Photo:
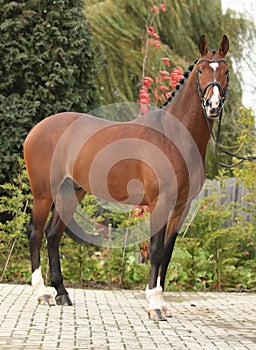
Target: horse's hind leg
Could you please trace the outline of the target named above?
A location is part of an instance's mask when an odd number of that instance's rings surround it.
[[[44,304],[46,303],[51,305],[55,303],[54,302],[51,296],[47,294],[46,289],[42,275],[41,271],[40,258],[40,252],[42,241],[44,228],[52,203],[50,199],[34,198],[33,209],[30,222],[27,229],[27,234],[29,242],[30,248],[31,261],[32,269],[32,285],[37,295],[39,303]]]
[[[66,179],[63,184],[61,188],[59,193],[56,198],[54,211],[46,229],[46,236],[48,244],[48,255],[49,259],[50,271],[51,285],[57,290],[56,303],[59,305],[73,305],[66,290],[63,283],[63,279],[61,271],[59,252],[59,247],[62,236],[66,226],[72,218],[78,203],[82,197],[85,193],[84,189],[79,188],[75,185],[71,179]]]

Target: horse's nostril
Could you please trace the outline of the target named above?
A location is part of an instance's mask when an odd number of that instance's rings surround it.
[[[206,103],[206,107],[210,107],[211,109],[212,105],[212,104],[209,98],[208,100],[207,98]]]
[[[207,99],[206,102],[206,107],[208,107],[210,109],[215,109],[213,110],[220,108],[221,105],[220,100],[214,100],[210,98],[211,99]]]

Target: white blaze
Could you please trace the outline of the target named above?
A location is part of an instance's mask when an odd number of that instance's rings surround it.
[[[217,62],[213,62],[209,64],[210,66],[214,71],[215,72],[219,65],[219,63]]]
[[[219,88],[216,86],[214,86],[213,89],[213,94],[210,99],[212,109],[213,108],[217,108],[219,104]],[[213,62],[208,65],[213,69],[214,72],[214,74],[219,66],[219,63],[217,62]],[[216,81],[215,77],[214,80],[215,81]]]
[[[219,90],[217,86],[214,86],[213,89],[213,96],[212,94],[210,101],[211,99],[212,108],[217,108],[219,104]]]

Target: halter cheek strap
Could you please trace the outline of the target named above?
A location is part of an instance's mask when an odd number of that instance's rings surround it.
[[[246,157],[235,154],[226,150],[221,146],[219,144],[219,139],[221,127],[222,116],[223,108],[223,104],[227,95],[228,91],[229,83],[229,72],[227,75],[227,80],[226,85],[224,89],[219,82],[210,82],[205,86],[203,90],[201,89],[199,79],[199,72],[197,69],[196,74],[196,81],[199,94],[201,101],[202,106],[211,137],[215,145],[215,154],[218,159],[218,150],[225,154],[234,158],[238,159],[238,162],[230,165],[219,162],[219,164],[227,168],[231,168],[240,164],[245,161],[256,161],[256,156],[250,156]],[[219,116],[213,119],[218,119],[218,125],[216,137],[214,134],[210,123],[209,118],[206,112],[206,109],[204,96],[206,91],[210,86],[217,86],[221,94],[221,107]],[[204,59],[200,59],[195,63],[197,64],[201,62],[217,63],[218,62],[226,62],[226,59],[211,60],[203,58]]]
[[[223,105],[227,95],[229,86],[229,71],[227,74],[227,79],[225,88],[223,88],[219,82],[213,81],[208,83],[204,88],[205,89],[201,89],[199,78],[199,70],[197,70],[196,73],[196,79],[197,87],[205,117],[209,119],[212,119],[207,115],[206,108],[206,101],[204,97],[205,94],[208,88],[211,87],[217,86],[220,92],[221,98],[221,103],[220,107],[222,112]],[[198,64],[201,62],[215,63],[224,62],[226,63],[226,61],[223,57],[223,59],[218,59],[212,60],[204,58],[197,60],[196,64]],[[219,116],[213,119],[220,118],[221,114],[221,111]]]

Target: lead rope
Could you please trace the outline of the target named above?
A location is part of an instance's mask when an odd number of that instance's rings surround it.
[[[229,169],[237,166],[241,164],[245,161],[256,161],[256,156],[249,156],[247,157],[236,154],[233,153],[226,150],[220,145],[219,144],[219,139],[221,128],[222,114],[223,110],[221,110],[220,115],[218,121],[218,127],[216,136],[214,135],[209,119],[206,114],[205,112],[204,114],[206,119],[210,134],[215,146],[215,155],[219,164],[224,167],[229,168]],[[239,161],[230,165],[219,161],[218,151],[220,151],[225,154],[232,157],[233,158],[239,159]]]

